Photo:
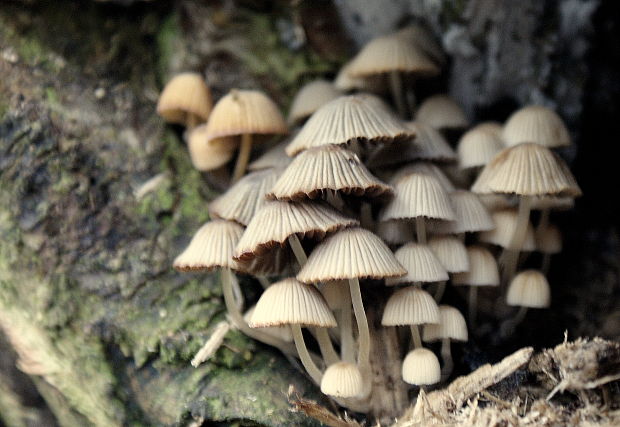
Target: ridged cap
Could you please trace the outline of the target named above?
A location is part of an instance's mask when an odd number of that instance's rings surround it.
[[[204,124],[194,128],[188,133],[187,142],[191,160],[195,169],[202,171],[208,171],[216,169],[227,163],[233,156],[235,151],[238,146],[238,141],[230,140],[231,141],[211,140],[207,140],[206,125]]]
[[[262,332],[275,338],[287,342],[293,342],[293,338],[291,328],[287,324],[282,326],[278,326],[262,328]],[[246,322],[250,322],[254,312],[256,306],[252,306],[251,308],[247,310],[243,317]]]
[[[313,114],[286,149],[288,155],[293,156],[304,150],[313,147],[331,144],[344,145],[355,139],[372,143],[389,142],[395,140],[414,137],[415,133],[404,125],[388,108],[380,99],[372,95],[360,94],[340,97],[324,105]]]
[[[175,75],[166,85],[159,98],[157,106],[157,113],[161,116],[168,122],[181,124],[185,125],[188,119],[188,115],[192,114],[198,117],[203,121],[207,120],[211,111],[213,103],[210,90],[201,75],[197,73],[188,72]]]
[[[429,240],[428,244],[431,249],[432,250],[448,273],[461,273],[469,270],[469,260],[466,248],[463,243],[458,238],[451,236],[434,236]]]
[[[462,314],[454,307],[446,305],[440,305],[439,308],[440,320],[440,324],[431,324],[425,325],[423,333],[423,341],[428,342],[436,341],[445,338],[460,341],[468,341],[468,332],[466,322]]]
[[[392,194],[392,188],[375,177],[370,173],[356,154],[340,146],[332,145],[311,148],[299,154],[282,174],[266,198],[284,200],[299,200],[320,197],[326,190],[330,190],[361,197],[369,197],[388,196]]]
[[[207,126],[207,131],[209,139],[247,134],[286,134],[288,129],[276,104],[263,92],[254,90],[241,90],[233,89],[218,101],[212,111]]]
[[[393,219],[412,219],[421,217],[450,220],[454,219],[454,212],[447,192],[441,185],[437,179],[429,175],[418,173],[412,173],[401,178],[395,185],[395,196],[386,206],[382,214],[381,220],[385,221]]]
[[[288,118],[289,124],[295,124],[301,122],[311,115],[322,106],[341,95],[332,83],[324,80],[315,80],[304,85],[297,93],[293,99]]]
[[[448,177],[439,167],[432,163],[421,161],[403,167],[398,170],[390,180],[390,184],[394,184],[400,180],[403,177],[412,173],[418,173],[432,176],[438,180],[443,188],[449,193],[455,191],[456,188]]]
[[[418,385],[429,385],[438,383],[441,378],[441,370],[438,358],[432,351],[424,348],[416,348],[408,353],[403,362],[402,367],[402,376],[404,381],[409,384]]]
[[[458,143],[457,150],[460,168],[471,168],[484,166],[492,160],[496,154],[500,152],[504,147],[501,137],[487,125],[482,124],[475,127],[464,134],[460,139]]]
[[[305,326],[328,327],[336,327],[336,321],[326,302],[316,287],[312,285],[306,285],[293,278],[287,278],[272,285],[264,291],[257,303],[249,325],[253,328],[278,326],[290,324],[297,324]]]
[[[494,229],[495,225],[491,216],[476,194],[465,190],[458,190],[451,193],[450,197],[455,214],[455,220],[438,222],[433,230],[440,234],[458,234],[468,232],[473,232],[486,231]]]
[[[496,261],[492,254],[485,248],[478,246],[469,246],[467,249],[469,264],[469,270],[462,273],[457,273],[452,276],[452,283],[455,285],[482,286],[495,286],[499,285],[500,281],[498,266]]]
[[[479,241],[489,243],[505,248],[509,247],[511,241],[513,237],[517,223],[518,214],[516,210],[512,209],[504,209],[492,213],[492,218],[495,225],[495,229],[479,233]],[[525,239],[521,251],[535,251],[534,231],[530,221],[528,224]]]
[[[284,140],[268,150],[255,160],[248,165],[248,170],[253,171],[271,168],[276,168],[283,169],[291,163],[292,159],[285,153],[285,148],[288,144],[289,140]]]
[[[209,270],[220,267],[227,267],[233,269],[237,269],[237,264],[233,259],[234,248],[243,232],[243,227],[233,222],[224,220],[213,220],[204,224],[196,233],[184,251],[174,260],[173,267],[179,271],[200,271]]]
[[[431,161],[453,161],[457,160],[457,155],[442,135],[435,128],[423,121],[418,120],[413,122],[406,123],[417,135],[413,143],[417,150],[417,155],[416,159]]]
[[[364,384],[362,375],[358,367],[354,364],[346,362],[338,362],[329,366],[326,370],[321,381],[321,392],[330,396],[342,398],[352,398],[361,395],[364,390]]]
[[[546,254],[556,254],[562,252],[562,234],[558,227],[552,224],[548,224],[544,229],[538,228],[535,233],[536,247],[539,252]]]
[[[532,105],[521,108],[511,115],[505,124],[502,135],[507,146],[513,146],[522,143],[535,143],[549,148],[567,146],[571,145],[571,139],[568,131],[563,121],[555,112],[548,108],[541,106]]]
[[[265,195],[274,185],[281,170],[275,169],[269,169],[253,172],[243,177],[223,194],[212,201],[209,205],[209,213],[216,218],[221,218],[235,221],[243,225],[248,225],[255,213],[266,202]]]
[[[508,305],[516,306],[520,306],[532,308],[544,308],[549,307],[551,295],[550,288],[546,278],[540,271],[534,270],[525,270],[516,275],[511,282],[507,292],[506,301]]]
[[[414,240],[413,227],[408,221],[391,220],[378,223],[376,233],[380,237],[387,243],[391,245],[400,245]]]
[[[424,101],[420,105],[415,117],[416,121],[424,123],[438,130],[445,129],[460,128],[464,128],[468,126],[469,122],[460,106],[451,98],[445,95],[436,95],[428,98]]]
[[[550,195],[578,197],[581,191],[568,167],[560,157],[545,147],[532,143],[524,143],[505,149],[497,154],[491,162],[487,164],[473,185],[471,190],[477,193],[513,193],[519,195],[535,196]]]
[[[359,225],[359,221],[346,217],[327,204],[314,202],[267,201],[256,213],[248,225],[236,247],[235,258],[239,260],[250,260],[256,256],[265,253],[278,246],[284,247],[289,236],[296,234],[302,238],[309,238],[322,239],[326,234],[344,227]]]
[[[315,283],[324,281],[357,278],[369,278],[380,279],[390,277],[397,277],[406,274],[406,270],[399,264],[393,254],[381,239],[369,231],[361,228],[356,227],[343,229],[329,237],[317,246],[310,255],[307,262],[296,277],[301,281],[307,283]]]
[[[439,322],[439,309],[433,297],[427,292],[414,286],[397,290],[388,300],[384,309],[382,320],[382,326],[388,326],[417,325]]]
[[[406,275],[401,277],[388,279],[386,281],[386,285],[391,286],[408,283],[421,282],[434,282],[448,280],[448,276],[447,272],[439,260],[429,246],[424,244],[410,242],[398,249],[395,253],[395,257],[404,268],[408,271]]]

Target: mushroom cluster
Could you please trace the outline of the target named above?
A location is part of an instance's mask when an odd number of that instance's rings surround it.
[[[570,207],[581,191],[563,159],[551,149],[571,144],[569,134],[559,116],[544,106],[527,106],[514,113],[506,123],[481,123],[466,131],[469,121],[456,101],[442,94],[429,97],[416,108],[413,94],[414,84],[439,73],[445,60],[440,47],[423,28],[416,26],[373,40],[340,72],[334,83],[319,79],[304,86],[294,100],[286,122],[273,101],[260,91],[232,90],[211,109],[211,96],[204,82],[191,73],[176,76],[163,91],[157,111],[167,120],[188,126],[186,138],[194,166],[203,171],[221,167],[240,149],[230,188],[208,205],[211,220],[202,226],[173,264],[178,271],[220,271],[224,298],[232,324],[248,336],[299,358],[312,381],[342,406],[360,412],[380,413],[385,402],[385,383],[403,381],[390,392],[408,395],[407,384],[417,386],[414,390],[448,379],[453,368],[450,341],[468,341],[468,325],[458,308],[440,303],[449,292],[452,300],[468,307],[469,333],[475,334],[479,294],[500,304],[486,304],[485,316],[501,325],[503,333],[513,331],[528,309],[549,307],[551,293],[545,275],[549,267],[549,257],[562,249],[560,230],[549,222],[550,211]],[[255,306],[245,309],[237,275],[253,275],[265,289]],[[287,134],[287,124],[298,127],[282,142],[259,139],[270,146],[253,158],[253,136]],[[543,254],[540,268],[518,271],[519,265],[533,265],[526,256],[536,250]],[[423,343],[441,341],[441,364],[434,352]],[[190,87],[185,97],[170,98],[176,87]],[[389,87],[394,110],[380,97]],[[461,134],[454,148],[445,135]],[[537,228],[532,227],[531,211],[539,211]],[[387,340],[382,330],[393,331]],[[513,315],[509,306],[521,307]]]

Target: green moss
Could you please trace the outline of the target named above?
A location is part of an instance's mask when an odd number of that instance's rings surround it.
[[[46,88],[45,89],[45,96],[51,107],[59,104],[59,98],[58,94],[54,88],[52,87],[48,87]]]
[[[179,17],[177,13],[171,13],[169,16],[165,17],[159,26],[159,30],[156,35],[157,53],[157,68],[160,84],[162,84],[168,80],[169,67],[175,54],[177,54],[179,45],[182,43],[181,30],[179,23]]]

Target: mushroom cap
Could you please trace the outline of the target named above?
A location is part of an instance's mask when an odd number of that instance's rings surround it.
[[[421,325],[421,324],[438,323],[440,320],[438,307],[433,297],[427,292],[414,286],[409,287],[397,290],[388,300],[385,306],[381,323],[384,326]]]
[[[205,122],[208,118],[213,104],[211,92],[200,73],[186,72],[175,75],[166,85],[159,98],[157,106],[157,113],[170,123],[186,124],[187,119],[190,114],[197,116]]]
[[[301,281],[307,283],[314,283],[331,280],[338,280],[358,278],[370,278],[379,279],[405,275],[406,271],[395,258],[393,254],[381,239],[370,231],[357,227],[340,230],[326,239],[318,245],[310,255],[307,262],[296,277]]]
[[[510,283],[507,293],[506,300],[507,304],[513,306],[521,306],[531,308],[545,308],[550,306],[550,288],[546,278],[539,270],[526,270],[517,274]]]
[[[339,97],[322,106],[314,113],[287,147],[286,151],[289,156],[293,156],[309,148],[328,144],[343,145],[355,140],[364,141],[371,143],[390,142],[415,136],[414,132],[403,124],[378,97],[366,94]]]
[[[503,130],[503,126],[500,122],[494,121],[484,121],[475,126],[475,127],[482,131],[489,132],[495,135],[501,139],[503,143],[502,134]]]
[[[420,173],[411,173],[401,178],[395,185],[395,196],[385,207],[381,217],[382,222],[393,219],[413,219],[418,217],[422,217],[448,220],[452,220],[455,218],[453,209],[448,194],[437,179],[432,176]]]
[[[435,95],[426,99],[419,107],[415,117],[416,122],[422,122],[438,130],[446,129],[463,128],[467,127],[469,122],[460,106],[451,98],[446,95]]]
[[[286,325],[281,325],[283,326],[266,327],[262,329],[262,332],[275,338],[287,342],[293,342],[293,337],[292,332],[290,326]],[[243,317],[246,322],[250,321],[253,315],[256,306],[252,306],[251,308],[247,310]]]
[[[562,235],[560,229],[556,226],[552,224],[548,224],[545,228],[541,229],[540,227],[535,231],[536,247],[538,251],[544,254],[556,254],[562,252]]]
[[[386,279],[386,285],[391,286],[408,283],[421,282],[434,282],[448,280],[448,276],[447,272],[439,260],[429,246],[424,244],[410,242],[398,249],[395,253],[395,257],[403,267],[407,270],[407,274],[401,277]]]
[[[255,307],[249,326],[253,328],[269,327],[293,324],[298,324],[303,326],[330,327],[336,327],[336,321],[323,297],[316,287],[312,285],[306,285],[293,278],[288,278],[273,284],[263,292]]]
[[[342,95],[331,82],[319,79],[310,82],[304,85],[297,93],[293,99],[288,118],[288,122],[292,125],[301,122],[311,115],[322,106],[328,102]]]
[[[207,126],[207,131],[209,139],[248,134],[286,134],[288,129],[276,104],[263,92],[255,90],[241,90],[233,89],[216,103],[211,113]]]
[[[345,303],[350,304],[349,299],[349,288],[348,283],[341,281],[328,281],[323,284],[319,288],[321,292],[328,304],[331,310],[339,310],[344,308]]]
[[[564,160],[544,146],[532,143],[523,143],[505,149],[496,155],[491,162],[487,164],[472,186],[472,191],[483,194],[490,193],[512,193],[523,196],[538,196],[551,195],[576,197],[582,194],[578,185]]]
[[[239,142],[233,140],[223,143],[219,140],[207,140],[206,124],[202,124],[190,130],[187,137],[187,141],[190,158],[195,169],[202,171],[208,171],[216,169],[227,163],[233,156]]]
[[[492,230],[496,227],[491,216],[476,194],[465,190],[457,190],[449,194],[455,214],[455,220],[451,221],[441,221],[434,225],[434,231],[440,234],[458,234],[468,232],[475,232]]]
[[[374,93],[383,93],[387,88],[385,80],[382,75],[374,75],[363,77],[354,77],[349,74],[349,69],[350,71],[352,61],[350,61],[342,66],[333,83],[335,88],[343,92],[360,91]]]
[[[371,174],[356,154],[340,146],[334,145],[325,145],[327,146],[314,147],[300,153],[285,170],[268,194],[266,198],[282,200],[300,200],[309,198],[313,199],[321,196],[326,190],[330,190],[361,197],[369,197],[390,196],[393,191],[390,186],[382,182]]]
[[[508,248],[512,239],[517,225],[518,213],[515,209],[504,209],[494,212],[491,215],[496,227],[492,230],[486,231],[479,233],[479,241],[492,244],[505,248]],[[535,251],[535,246],[534,231],[530,221],[528,223],[525,240],[521,251]]]
[[[482,286],[495,286],[499,285],[500,281],[498,266],[496,261],[492,254],[485,248],[478,246],[469,246],[467,249],[469,264],[469,271],[454,274],[452,278],[452,284],[457,285]]]
[[[543,106],[531,105],[522,108],[513,113],[506,122],[503,129],[502,136],[507,146],[513,146],[522,143],[535,143],[550,148],[572,145],[570,135],[563,121],[557,113],[550,109]]]
[[[303,238],[309,238],[322,239],[326,234],[344,227],[359,225],[358,221],[344,216],[329,205],[323,203],[306,202],[268,201],[257,211],[236,246],[235,259],[246,261],[265,253],[276,247],[285,245],[289,237],[295,234]]]
[[[330,396],[342,398],[352,398],[361,395],[364,390],[364,384],[362,375],[358,367],[354,364],[346,362],[338,362],[329,366],[326,370],[321,381],[321,392]]]
[[[405,221],[391,220],[378,223],[376,233],[380,237],[387,243],[391,245],[401,245],[414,240],[413,228],[410,223]]]
[[[209,205],[209,212],[211,216],[235,221],[243,225],[248,225],[255,213],[266,202],[265,195],[274,185],[281,170],[275,169],[264,170],[253,172],[243,177],[223,194],[212,201]]]
[[[387,73],[395,71],[406,73],[411,73],[421,77],[431,77],[439,74],[439,69],[431,59],[417,46],[412,41],[410,37],[403,37],[396,34],[392,34],[386,36],[378,37],[368,42],[356,56],[352,60],[348,69],[348,75],[355,77],[360,77]]]
[[[423,161],[421,161],[403,167],[398,170],[390,180],[390,184],[394,184],[400,180],[403,177],[412,173],[418,173],[432,176],[437,179],[445,190],[450,193],[456,190],[455,187],[448,177],[439,167],[432,163]]]
[[[460,167],[465,169],[484,166],[492,160],[496,154],[500,152],[504,147],[501,137],[489,124],[483,124],[475,127],[464,134],[460,139],[457,146],[457,150]]]
[[[428,244],[431,249],[432,250],[448,273],[461,273],[469,270],[469,259],[467,251],[462,241],[455,237],[451,236],[434,236],[429,240]]]
[[[285,139],[285,140],[279,143],[265,152],[259,157],[248,165],[248,170],[253,171],[274,168],[284,169],[291,163],[292,159],[286,154],[285,149],[289,141]]]
[[[423,348],[416,348],[408,353],[403,362],[402,367],[402,376],[404,381],[409,384],[418,385],[429,385],[438,383],[441,378],[441,371],[439,361],[435,354],[430,350]]]
[[[189,244],[181,254],[177,256],[173,263],[173,267],[179,271],[208,271],[220,267],[238,269],[238,265],[233,259],[234,248],[243,232],[243,228],[238,224],[231,221],[221,220],[216,219],[205,223],[195,234],[192,238]]]
[[[468,332],[466,322],[462,314],[454,307],[446,305],[440,305],[439,308],[440,320],[439,324],[431,324],[425,325],[423,333],[423,341],[428,342],[436,341],[442,339],[447,338],[458,341],[468,341]]]
[[[409,40],[413,43],[433,60],[440,64],[445,63],[445,55],[440,45],[430,32],[427,29],[420,25],[413,23],[401,29],[396,33],[398,36]]]

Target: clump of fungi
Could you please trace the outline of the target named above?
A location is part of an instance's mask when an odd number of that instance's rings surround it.
[[[551,255],[561,251],[561,231],[549,221],[550,211],[569,208],[581,191],[565,163],[552,149],[570,144],[569,134],[559,116],[548,108],[530,105],[514,113],[504,126],[496,122],[481,123],[467,131],[468,119],[455,100],[439,94],[422,101],[416,110],[412,91],[414,84],[440,72],[445,56],[424,28],[415,26],[372,41],[339,74],[334,84],[320,79],[304,86],[294,101],[287,124],[298,127],[284,141],[276,138],[290,132],[276,104],[263,92],[233,89],[212,107],[209,89],[194,73],[176,76],[163,91],[158,110],[164,119],[187,126],[186,138],[194,167],[206,171],[224,167],[240,150],[229,189],[209,204],[212,220],[203,225],[173,264],[178,271],[220,271],[224,299],[233,325],[248,336],[299,358],[310,378],[342,407],[381,418],[397,416],[409,402],[409,394],[448,379],[453,369],[451,341],[463,342],[476,335],[476,316],[496,323],[504,335],[514,330],[530,308],[544,308],[550,305],[550,288],[546,278]],[[264,288],[261,298],[244,314],[244,290],[240,288],[237,275],[252,275]],[[525,253],[541,251],[540,269],[518,270]],[[451,304],[468,306],[469,330],[459,309],[441,303],[449,293]],[[441,341],[441,362],[426,342]],[[479,310],[481,297],[487,302],[484,313]],[[380,98],[388,87],[392,95],[386,100]],[[451,138],[445,133],[458,131],[461,138]],[[540,221],[534,228],[531,217]]]

